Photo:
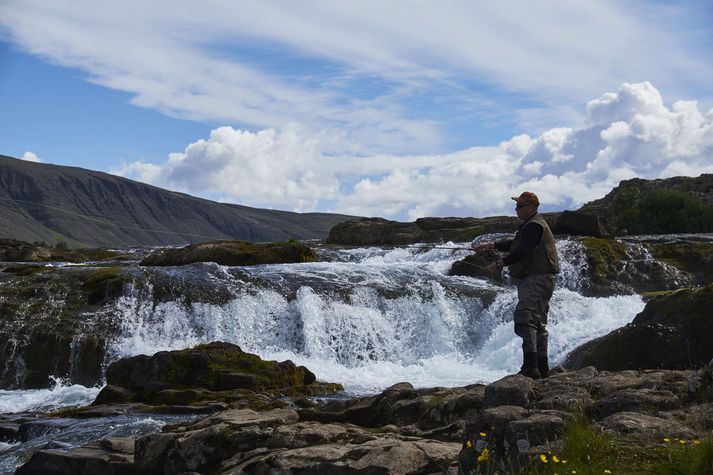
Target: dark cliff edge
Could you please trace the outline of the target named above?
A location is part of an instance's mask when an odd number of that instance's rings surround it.
[[[30,242],[37,241],[53,244],[64,243],[71,247],[116,247],[178,245],[219,240],[239,239],[260,242],[300,239],[324,239],[333,225],[354,217],[327,213],[302,213],[252,208],[239,205],[218,203],[163,189],[104,173],[79,168],[27,162],[0,154],[0,237]]]

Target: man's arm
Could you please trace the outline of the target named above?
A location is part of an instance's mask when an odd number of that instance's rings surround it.
[[[537,223],[533,222],[529,222],[521,231],[521,237],[520,246],[513,252],[509,254],[502,259],[504,265],[508,266],[521,260],[528,256],[541,241],[544,231],[543,227]]]

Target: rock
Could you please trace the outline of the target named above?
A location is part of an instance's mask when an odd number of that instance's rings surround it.
[[[500,441],[504,440],[507,429],[511,422],[524,419],[528,414],[528,410],[522,407],[514,406],[501,405],[494,407],[486,408],[481,411],[477,417],[466,426],[466,434],[473,440],[478,439],[481,432],[494,439]]]
[[[146,266],[177,266],[200,262],[214,262],[221,265],[234,266],[246,266],[262,264],[275,264],[309,262],[318,261],[318,256],[310,246],[296,241],[269,243],[252,243],[245,241],[217,241],[213,242],[190,245],[179,249],[170,249],[153,254],[143,259],[139,265]]]
[[[626,438],[633,444],[660,444],[664,437],[702,438],[713,425],[712,405],[696,403],[695,397],[686,390],[694,375],[703,376],[703,388],[708,384],[708,369],[680,371],[674,370],[600,372],[591,366],[577,371],[560,371],[543,380],[533,380],[517,375],[509,376],[486,386],[476,385],[460,388],[414,388],[410,383],[399,383],[374,396],[348,400],[296,404],[301,398],[283,398],[288,408],[264,410],[236,409],[225,403],[213,409],[218,412],[199,419],[164,428],[162,432],[137,438],[132,449],[130,441],[109,439],[76,449],[67,447],[41,450],[19,473],[40,473],[44,470],[59,470],[51,473],[139,473],[384,473],[458,473],[458,462],[464,470],[475,469],[477,456],[487,447],[495,463],[507,463],[551,450],[562,454],[564,443],[562,437],[570,421],[587,416],[593,428],[606,431],[620,446]],[[103,409],[107,414],[114,415],[131,406],[116,406]],[[241,389],[233,392],[232,405],[240,404]],[[518,405],[499,404],[516,401]],[[11,423],[20,419],[4,418]]]
[[[598,368],[609,370],[666,368],[667,369],[682,369],[698,367],[710,361],[713,356],[713,321],[710,317],[710,310],[713,306],[713,283],[705,287],[696,289],[683,289],[673,292],[662,294],[650,300],[642,312],[636,316],[632,323],[605,336],[588,342],[572,351],[567,357],[564,365],[575,368],[596,364]]]
[[[596,414],[596,418],[603,418],[619,412],[647,412],[666,411],[679,408],[681,407],[681,402],[679,398],[670,391],[665,390],[645,389],[625,389],[609,394],[600,400],[594,405],[593,410]]]
[[[408,441],[386,438],[360,444],[333,444],[275,452],[248,461],[231,468],[234,473],[327,473],[337,475],[344,475],[356,473],[391,474],[396,475],[421,473],[458,474],[457,459],[460,444],[424,440]]]
[[[190,425],[177,432],[167,432],[142,437],[136,441],[136,464],[141,473],[161,473],[210,472],[229,470],[233,473],[274,473],[279,470],[288,473],[318,467],[326,473],[351,473],[356,470],[378,473],[434,473],[436,467],[452,467],[461,444],[425,440],[406,440],[396,435],[378,436],[352,425],[332,424],[320,424],[316,422],[298,422],[296,413],[284,409],[261,414],[251,411],[227,411]]]
[[[518,218],[501,216],[482,218],[422,218],[412,222],[403,222],[391,221],[380,218],[363,218],[347,221],[334,226],[330,231],[327,242],[333,244],[358,245],[398,245],[411,244],[419,242],[432,242],[451,241],[460,242],[471,241],[476,237],[483,234],[501,232],[511,233],[516,231],[519,224]]]
[[[580,380],[580,384],[588,390],[593,397],[599,399],[615,392],[630,389],[654,389],[667,390],[677,394],[685,394],[688,379],[693,371],[677,371],[647,370],[643,371],[625,370],[616,372],[603,371],[590,378]]]
[[[448,272],[448,275],[458,275],[483,278],[487,279],[494,278],[491,274],[485,270],[486,266],[498,257],[493,253],[483,253],[470,255],[459,261],[454,262]]]
[[[534,394],[533,390],[534,380],[522,375],[517,374],[507,376],[486,386],[485,391],[483,404],[486,408],[506,405],[526,407],[533,398]]]
[[[93,475],[97,474],[108,475],[134,475],[139,473],[134,465],[133,448],[133,440],[107,439],[96,444],[70,449],[57,449],[41,450],[33,454],[29,461],[16,470],[15,474],[22,475]]]
[[[713,243],[708,239],[698,239],[694,236],[686,236],[685,239],[675,237],[643,243],[654,259],[663,262],[691,275],[691,285],[703,286],[713,281]]]
[[[536,392],[534,401],[530,406],[537,409],[545,409],[568,410],[577,407],[586,412],[594,404],[594,400],[586,389],[582,387],[563,384],[558,384],[556,378],[549,377],[547,381],[550,384],[542,385]]]
[[[556,411],[543,412],[535,413],[523,419],[515,420],[508,423],[505,436],[508,443],[512,446],[516,445],[517,440],[526,439],[532,445],[540,445],[560,438],[564,433],[565,427],[565,423],[568,418],[567,413]]]
[[[672,419],[658,417],[650,415],[633,412],[619,412],[604,419],[595,424],[595,427],[634,439],[640,441],[659,442],[666,438],[674,439],[679,438],[692,439],[696,436],[694,431],[680,423]]]
[[[44,268],[26,273],[17,273],[3,280],[3,284],[0,288],[0,317],[3,327],[0,338],[0,387],[11,389],[42,389],[51,387],[50,376],[62,378],[68,382],[91,386],[99,383],[102,376],[107,337],[105,331],[113,317],[107,312],[98,312],[98,307],[111,304],[122,294],[124,284],[128,277],[119,267],[95,267],[84,266],[75,268]]]
[[[51,247],[45,243],[37,244],[31,244],[26,242],[9,239],[0,239],[0,262],[49,262],[54,261],[80,263],[78,262],[97,261],[115,259],[121,257],[116,251],[105,249],[81,249],[71,250],[59,247]]]
[[[157,353],[151,357],[143,355],[122,359],[108,366],[106,374],[107,385],[98,395],[94,404],[104,404],[118,402],[144,402],[156,404],[172,404],[183,405],[213,398],[220,398],[217,392],[245,390],[256,392],[294,388],[300,393],[300,388],[315,383],[315,376],[306,368],[287,361],[282,362],[264,361],[256,355],[244,352],[235,344],[215,342],[183,350]]]
[[[360,399],[335,407],[308,408],[299,410],[301,420],[313,420],[325,423],[349,423],[367,427],[385,427],[391,425],[398,427],[411,427],[408,432],[441,440],[459,440],[462,430],[462,426],[453,424],[476,415],[482,406],[485,387],[481,385],[474,385],[467,388],[432,388],[416,390],[409,383],[400,383],[384,390],[380,395]],[[397,430],[401,433],[408,433],[403,430]]]
[[[613,234],[607,219],[601,216],[596,214],[577,211],[563,211],[557,219],[551,229],[554,234],[566,234],[580,236],[585,236],[611,238]]]
[[[585,270],[585,278],[582,283],[582,295],[595,297],[671,290],[692,285],[700,280],[701,272],[695,275],[688,271],[682,266],[675,266],[668,263],[674,261],[652,259],[648,243],[640,240],[605,239],[592,237],[577,238],[585,248],[587,263]],[[708,244],[713,254],[713,242]]]

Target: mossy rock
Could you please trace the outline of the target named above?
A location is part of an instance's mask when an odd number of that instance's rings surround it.
[[[468,242],[472,241],[477,237],[487,233],[487,230],[485,226],[475,226],[462,230],[451,239],[456,242]]]
[[[121,267],[107,267],[105,268],[99,268],[95,271],[87,275],[82,275],[83,284],[82,289],[86,296],[89,305],[96,305],[106,301],[115,299],[123,294],[124,285],[127,279],[123,274]]]
[[[713,304],[713,283],[703,288],[681,289],[677,291],[660,293],[651,297],[643,311],[635,317],[632,323],[609,334],[586,343],[572,351],[567,358],[565,366],[576,369],[588,366],[594,366],[601,370],[615,371],[633,369],[637,370],[650,369],[694,369],[708,363],[713,357],[713,320],[710,315]]]
[[[96,399],[102,403],[114,402],[112,394],[124,403],[127,397],[133,402],[138,401],[167,403],[166,397],[184,400],[202,400],[207,397],[202,391],[221,392],[232,391],[275,392],[284,395],[302,395],[311,393],[306,388],[315,384],[315,375],[303,366],[297,366],[290,361],[279,362],[262,360],[259,356],[244,352],[237,345],[221,342],[214,342],[179,351],[164,351],[151,356],[141,355],[122,359],[110,365],[106,371],[107,387]],[[329,391],[333,389],[317,385],[314,387]],[[130,392],[132,396],[126,396],[126,391]],[[213,395],[219,399],[226,397]]]
[[[654,258],[661,260],[673,266],[682,271],[688,272],[694,275],[697,284],[704,284],[713,281],[713,242],[707,241],[702,241],[696,242],[687,241],[683,242],[649,243],[645,244]]]
[[[123,293],[123,286],[127,278],[122,268],[91,268],[87,267],[71,268],[41,268],[19,266],[3,280],[0,293],[0,361],[5,362],[0,368],[0,388],[47,388],[50,384],[50,376],[66,378],[71,382],[91,386],[101,381],[107,339],[115,329],[116,324],[110,312],[97,312],[98,308],[114,300]]]
[[[622,242],[612,239],[586,237],[581,239],[582,244],[586,247],[587,259],[589,266],[590,277],[595,284],[600,285],[607,285],[618,272],[618,264],[627,259],[627,246]]]
[[[252,243],[245,241],[219,241],[192,245],[179,249],[167,250],[144,258],[140,264],[144,266],[177,266],[200,262],[214,262],[221,265],[236,266],[248,266],[262,264],[297,263],[318,261],[318,255],[310,246],[296,241],[269,243]]]

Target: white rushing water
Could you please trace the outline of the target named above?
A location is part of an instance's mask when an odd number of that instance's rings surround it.
[[[463,385],[478,382],[488,383],[520,368],[520,339],[513,334],[512,315],[516,301],[516,291],[506,278],[503,284],[486,279],[446,276],[453,262],[469,254],[467,250],[400,248],[394,249],[364,248],[332,252],[336,262],[230,268],[209,264],[171,271],[187,273],[181,279],[188,282],[198,274],[200,278],[230,289],[231,298],[224,303],[186,302],[180,299],[156,302],[148,285],[122,296],[116,308],[122,323],[121,335],[111,344],[109,359],[187,347],[216,340],[229,341],[266,359],[291,360],[312,370],[320,380],[342,383],[349,394],[375,393],[397,382],[408,381],[418,387]],[[553,364],[561,362],[569,351],[581,344],[629,323],[645,306],[639,295],[589,299],[578,293],[586,260],[577,241],[565,240],[557,242],[563,269],[550,308],[550,356]]]
[[[78,384],[70,385],[55,379],[54,386],[50,389],[26,390],[0,390],[0,414],[12,414],[26,412],[45,412],[70,407],[79,407],[91,404],[99,392],[100,388],[88,388]]]

